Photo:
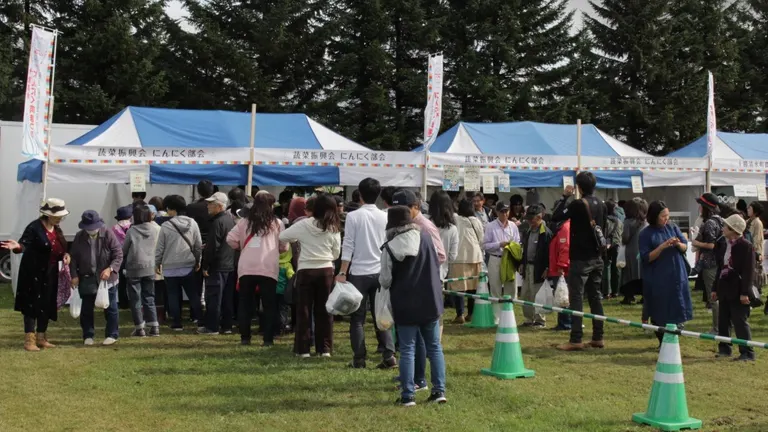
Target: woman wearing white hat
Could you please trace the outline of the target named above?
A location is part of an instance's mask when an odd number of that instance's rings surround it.
[[[47,341],[46,331],[50,320],[57,321],[57,301],[59,261],[69,266],[70,258],[67,252],[67,244],[59,224],[68,213],[63,200],[48,198],[40,208],[41,216],[26,227],[19,241],[10,240],[0,243],[0,247],[17,253],[23,253],[18,274],[18,284],[14,309],[21,312],[24,317],[25,340],[24,349],[28,351],[38,351],[42,348],[51,348],[55,346]]]

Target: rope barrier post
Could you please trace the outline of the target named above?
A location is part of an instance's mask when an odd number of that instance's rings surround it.
[[[496,335],[491,368],[485,368],[481,370],[481,374],[495,377],[501,379],[512,379],[524,377],[534,377],[535,371],[525,368],[521,349],[514,311],[513,303],[508,301],[503,303],[499,324]],[[509,296],[504,296],[506,301],[512,298]]]

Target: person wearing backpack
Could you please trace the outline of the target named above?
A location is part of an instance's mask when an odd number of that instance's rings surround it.
[[[700,251],[697,267],[701,269],[700,273],[704,287],[707,300],[707,309],[713,314],[712,326],[710,333],[717,334],[718,328],[718,303],[711,298],[712,288],[716,280],[718,269],[715,248],[718,242],[724,243],[722,237],[724,221],[720,215],[720,209],[717,196],[711,193],[705,193],[696,200],[700,207],[700,213],[704,222],[697,237],[690,243]]]
[[[607,241],[604,268],[602,287],[603,298],[608,299],[617,297],[619,295],[620,279],[620,272],[617,266],[618,250],[622,242],[623,226],[623,222],[615,215],[616,203],[612,200],[606,200],[605,204],[607,212],[606,228],[605,237]]]
[[[583,198],[579,200],[573,199],[573,186],[566,187],[564,198],[553,213],[552,222],[557,223],[567,220],[571,220],[570,245],[570,256],[571,264],[568,275],[570,309],[581,312],[583,308],[584,294],[587,296],[592,314],[603,315],[603,305],[600,291],[604,266],[602,256],[604,246],[601,238],[606,225],[606,208],[604,203],[594,196],[597,179],[591,172],[583,171],[576,176],[576,184]],[[582,317],[573,316],[569,342],[557,347],[561,351],[579,351],[584,349],[585,345],[582,341],[583,336]],[[588,345],[595,348],[604,348],[603,332],[604,322],[594,319],[592,339]]]

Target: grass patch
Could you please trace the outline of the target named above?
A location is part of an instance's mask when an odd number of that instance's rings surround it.
[[[630,422],[632,413],[645,411],[657,357],[655,336],[614,324],[606,324],[606,349],[567,354],[556,351],[552,346],[567,340],[567,335],[546,330],[520,330],[526,366],[536,371],[536,378],[506,381],[480,376],[479,370],[490,365],[495,333],[490,330],[474,330],[446,323],[444,336],[449,404],[437,407],[424,404],[428,395],[418,394],[418,407],[405,409],[395,406],[394,371],[351,370],[346,367],[351,357],[347,323],[335,324],[335,354],[331,359],[296,359],[291,353],[291,338],[280,339],[274,348],[240,347],[238,336],[201,337],[191,333],[171,334],[165,327],[160,338],[130,339],[130,312],[121,310],[121,341],[113,347],[82,347],[78,323],[63,308],[59,322],[52,324],[48,336],[60,348],[39,353],[24,353],[21,315],[12,311],[11,287],[2,284],[0,292],[0,431],[198,431],[445,431],[652,431]],[[768,353],[759,351],[754,365],[714,360],[715,344],[685,338],[681,343],[690,414],[704,421],[704,431],[767,431],[768,425]],[[612,300],[607,302],[606,315],[639,320],[642,306],[625,307]],[[755,340],[768,340],[768,319],[756,310],[751,320]],[[695,331],[707,331],[711,317],[698,301],[694,320],[686,328]],[[375,338],[368,327],[368,349],[375,349]],[[103,336],[103,317],[97,317],[97,336]],[[446,322],[455,315],[453,311],[446,312]],[[523,314],[516,306],[518,322]],[[585,337],[591,333],[588,321]]]

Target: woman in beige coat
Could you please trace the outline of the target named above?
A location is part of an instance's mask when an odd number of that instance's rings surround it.
[[[764,237],[764,227],[761,218],[763,210],[762,203],[755,201],[749,204],[747,211],[748,216],[747,225],[747,231],[749,232],[753,246],[756,260],[753,283],[760,291],[765,283],[763,269]],[[768,310],[768,306],[765,308]]]
[[[482,267],[483,253],[481,245],[484,234],[482,222],[476,217],[471,201],[464,199],[459,204],[455,220],[459,235],[458,255],[449,268],[448,278],[470,277],[479,275]],[[468,303],[468,316],[464,318],[464,298],[460,296],[454,296],[457,315],[453,322],[461,324],[471,319],[474,303],[471,298]],[[448,283],[448,290],[476,293],[477,279],[460,281]]]

